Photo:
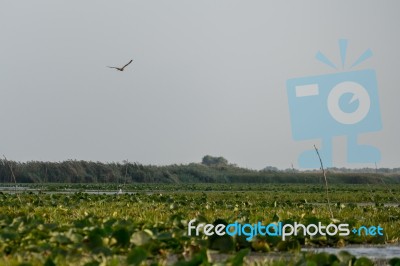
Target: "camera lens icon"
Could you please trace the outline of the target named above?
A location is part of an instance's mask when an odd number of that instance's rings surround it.
[[[332,117],[334,119],[341,124],[350,125],[358,123],[364,119],[368,114],[371,104],[369,94],[363,86],[356,82],[346,81],[347,82],[342,82],[333,87],[331,91],[328,96],[327,105],[329,113]],[[357,105],[356,110],[348,112],[349,106],[351,110],[351,105]],[[344,97],[347,95],[352,97]]]

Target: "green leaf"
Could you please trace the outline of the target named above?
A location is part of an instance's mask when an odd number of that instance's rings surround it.
[[[208,240],[208,248],[214,250],[218,250],[221,252],[228,252],[234,250],[234,242],[232,237],[228,235],[219,236],[214,234],[215,235],[210,236]]]
[[[290,240],[282,241],[277,245],[277,249],[280,251],[292,251],[299,252],[301,248],[301,246],[298,240],[294,239],[292,239]]]
[[[389,260],[389,265],[394,266],[400,266],[400,258],[393,258]]]
[[[47,258],[47,259],[44,264],[44,266],[56,266],[56,265],[51,258]]]
[[[100,263],[96,261],[92,261],[92,262],[85,263],[84,266],[99,266],[100,264]]]
[[[130,241],[130,234],[126,228],[120,228],[113,232],[112,236],[117,240],[117,244],[120,246],[128,246]]]
[[[337,255],[340,261],[345,264],[349,264],[351,260],[352,261],[355,260],[355,257],[348,252],[343,250],[339,252],[338,255]]]
[[[53,242],[60,244],[67,244],[71,243],[71,241],[68,237],[61,233],[53,233],[55,234],[51,237],[50,241]]]
[[[354,264],[354,266],[373,266],[374,264],[371,260],[365,257],[360,257],[362,258],[357,259]]]
[[[144,249],[140,247],[137,247],[131,251],[127,257],[127,261],[128,265],[134,265],[134,266],[138,265],[147,258],[147,254],[145,250]]]
[[[93,249],[97,247],[101,247],[103,245],[103,241],[101,235],[96,232],[91,231],[88,237],[87,246],[88,244],[89,248]]]

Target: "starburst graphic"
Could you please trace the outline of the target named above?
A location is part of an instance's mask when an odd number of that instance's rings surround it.
[[[347,39],[340,39],[339,41],[339,45],[340,53],[341,57],[342,69],[345,69],[348,41]],[[368,49],[363,53],[359,56],[359,58],[348,68],[350,69],[360,64],[369,58],[373,56],[372,50]],[[321,52],[319,50],[316,55],[316,59],[325,64],[335,69],[338,69],[337,65],[336,65],[326,56]]]

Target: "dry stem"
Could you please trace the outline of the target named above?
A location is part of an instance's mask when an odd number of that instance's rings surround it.
[[[323,174],[324,180],[325,178],[326,195],[329,209],[331,216],[332,220],[334,218],[333,215],[333,213],[331,209],[329,197],[328,184],[326,175],[325,170],[323,166],[323,163],[318,150],[316,146],[314,144],[314,147],[318,156],[320,161],[321,167]]]

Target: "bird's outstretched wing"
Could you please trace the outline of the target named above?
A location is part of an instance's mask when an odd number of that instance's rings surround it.
[[[120,69],[118,67],[106,66],[109,68]]]
[[[130,60],[127,64],[122,67],[122,69],[123,69],[128,66],[128,65],[132,63],[133,60]]]

